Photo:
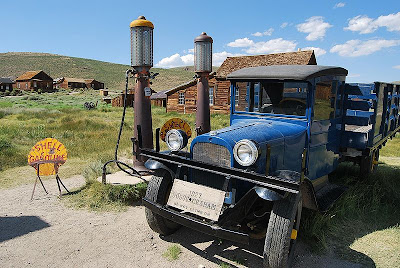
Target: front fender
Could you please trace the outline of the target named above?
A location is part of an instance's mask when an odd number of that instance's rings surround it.
[[[150,158],[145,163],[145,167],[150,170],[155,171],[159,170],[163,170],[169,173],[170,173],[172,179],[173,178],[175,177],[175,173],[169,168],[164,164],[160,162]]]
[[[255,186],[254,189],[257,195],[261,198],[268,201],[276,201],[284,198],[284,196],[272,190],[262,187]]]

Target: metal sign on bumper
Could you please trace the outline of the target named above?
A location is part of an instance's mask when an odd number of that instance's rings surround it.
[[[204,186],[191,183],[177,179],[175,179],[173,184],[169,198],[167,204],[168,205],[182,210],[182,213],[189,212],[208,219],[215,221],[217,221],[220,215],[225,196],[225,192],[219,190]]]

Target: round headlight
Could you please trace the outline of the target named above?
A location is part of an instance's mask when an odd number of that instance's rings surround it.
[[[172,129],[167,132],[165,140],[167,144],[167,145],[171,151],[178,151],[182,149],[187,145],[188,139],[186,133],[182,130],[176,129]]]
[[[245,139],[236,143],[233,149],[234,157],[235,159],[240,165],[245,166],[249,166],[253,165],[256,161],[258,157],[259,153],[257,146],[254,142],[250,140]]]

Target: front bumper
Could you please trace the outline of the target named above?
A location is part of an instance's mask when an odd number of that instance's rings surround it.
[[[169,209],[165,206],[156,203],[148,199],[143,198],[143,203],[145,207],[146,207],[155,213],[167,219],[187,227],[201,232],[213,236],[228,240],[245,244],[249,245],[249,236],[248,234],[230,230],[229,229],[225,229],[217,225],[211,224],[187,215],[182,214],[176,211]]]
[[[199,170],[204,171],[223,176],[230,179],[232,178],[241,180],[249,182],[259,186],[265,187],[274,190],[280,190],[286,192],[297,194],[299,191],[300,181],[286,179],[273,176],[259,174],[254,172],[249,172],[244,170],[231,167],[223,167],[209,164],[202,162],[192,160],[187,158],[169,154],[160,153],[149,149],[141,148],[141,155],[145,157],[159,161],[162,163],[169,163],[174,164],[180,167],[186,167]]]

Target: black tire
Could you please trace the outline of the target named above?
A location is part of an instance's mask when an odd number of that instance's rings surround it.
[[[146,198],[161,205],[166,205],[167,201],[172,185],[172,181],[166,172],[160,175],[162,176],[152,176],[147,188],[146,194]],[[145,213],[148,225],[154,231],[160,234],[165,235],[169,235],[177,231],[181,226],[181,225],[166,219],[147,208],[145,208]]]
[[[359,176],[360,180],[363,180],[369,176],[367,175],[369,175],[375,172],[377,168],[377,162],[379,159],[379,150],[375,150],[368,156],[361,156],[360,163],[360,172]]]
[[[300,224],[302,205],[301,194],[291,194],[287,198],[280,200],[274,202],[269,221],[266,234],[263,257],[264,257],[264,268],[276,268],[289,267],[294,257],[294,253],[297,239],[297,232],[296,235],[296,239],[291,239],[292,231],[294,228],[298,233]]]

